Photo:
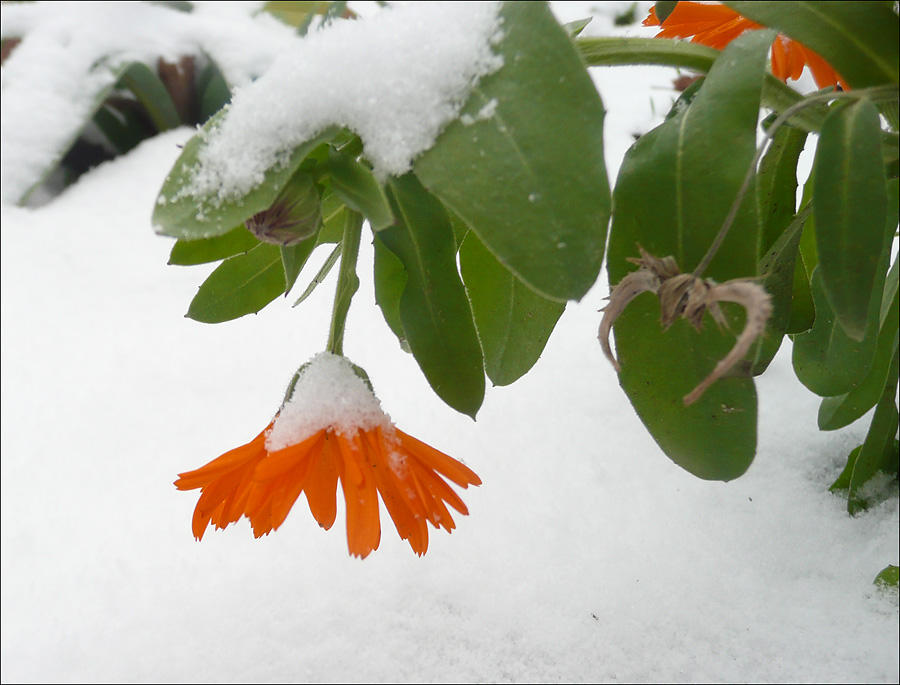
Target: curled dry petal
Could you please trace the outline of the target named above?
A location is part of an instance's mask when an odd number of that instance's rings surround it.
[[[718,302],[734,302],[744,307],[747,313],[745,326],[732,349],[716,366],[712,373],[708,376],[690,393],[684,397],[684,404],[688,406],[700,398],[706,389],[733,367],[748,351],[757,337],[763,333],[767,321],[772,312],[771,297],[760,284],[744,279],[737,279],[714,285],[709,290],[709,307]]]
[[[637,271],[629,273],[617,285],[610,294],[609,303],[603,310],[604,314],[599,328],[598,337],[603,351],[608,360],[612,363],[616,371],[620,372],[620,367],[610,348],[609,335],[614,322],[631,301],[640,293],[648,291],[656,293],[660,285],[660,279],[653,271],[642,268]]]
[[[689,405],[699,399],[706,390],[744,357],[758,336],[762,334],[772,310],[771,298],[761,286],[750,279],[737,279],[718,284],[712,280],[681,273],[673,257],[658,258],[648,253],[638,244],[641,256],[627,260],[639,265],[639,269],[626,275],[612,291],[600,325],[598,337],[603,351],[618,373],[620,367],[610,348],[609,335],[614,323],[631,301],[642,292],[649,291],[658,295],[661,309],[661,324],[665,330],[678,318],[684,318],[697,330],[701,330],[703,314],[708,311],[720,328],[728,329],[727,322],[718,302],[735,302],[747,310],[746,324],[731,351],[717,364],[712,373],[684,398],[684,405]]]

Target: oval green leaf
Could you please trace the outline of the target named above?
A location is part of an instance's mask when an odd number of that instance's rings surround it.
[[[377,234],[387,248],[398,257],[407,274],[407,281],[399,302],[399,317],[411,351],[429,383],[439,397],[451,407],[474,418],[483,400],[485,386],[482,356],[468,300],[457,270],[453,231],[446,213],[438,200],[429,194],[412,174],[390,180],[392,207],[397,224]]]
[[[473,233],[469,232],[463,242],[459,252],[461,274],[470,300],[477,331],[484,355],[486,373],[494,385],[503,386],[512,383],[529,371],[539,358],[558,320],[565,308],[564,304],[547,299],[530,289],[500,264]]]
[[[820,277],[829,302],[846,334],[859,342],[865,334],[870,302],[883,241],[888,202],[882,158],[881,133],[878,111],[869,100],[861,100],[836,110],[825,120],[816,153],[812,203],[816,217],[815,227],[818,249]]]
[[[420,156],[413,166],[422,184],[464,220],[502,264],[523,281],[548,298],[559,300],[580,299],[595,282],[601,264],[610,210],[608,182],[603,159],[603,107],[594,84],[565,31],[556,22],[545,3],[506,2],[501,9],[504,36],[498,47],[505,64],[496,72],[482,79],[475,87],[459,118],[448,126],[431,149]]]
[[[190,306],[186,316],[203,323],[220,323],[259,311],[285,291],[285,281],[281,250],[278,246],[261,243],[247,253],[228,258],[218,267],[200,287]]]

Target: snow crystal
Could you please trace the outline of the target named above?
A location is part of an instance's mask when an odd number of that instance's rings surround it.
[[[337,433],[354,434],[358,429],[369,430],[381,425],[385,431],[392,431],[392,424],[389,417],[383,412],[379,401],[363,380],[356,373],[346,358],[326,352],[316,355],[301,371],[290,399],[286,402],[267,437],[266,448],[273,451],[298,443],[325,428],[333,428]]]
[[[479,79],[502,66],[502,58],[491,49],[500,32],[499,3],[448,2],[444,3],[419,3],[388,9],[361,20],[336,23],[312,35],[278,58],[270,71],[254,83],[235,92],[231,108],[221,124],[210,133],[186,193],[199,199],[215,194],[220,198],[243,196],[262,181],[265,170],[284,161],[295,147],[332,125],[346,126],[358,134],[364,143],[366,155],[379,178],[406,173],[416,155],[430,148],[443,127],[457,116],[470,91]]]

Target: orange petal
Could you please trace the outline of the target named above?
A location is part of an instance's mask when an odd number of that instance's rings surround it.
[[[311,459],[310,472],[306,479],[305,492],[310,511],[320,526],[327,530],[331,528],[335,520],[337,508],[336,504],[338,477],[339,472],[335,452],[334,441],[330,434],[323,433],[321,441],[311,452]]]
[[[465,489],[469,484],[481,485],[482,481],[473,471],[461,463],[427,444],[397,429],[396,432],[403,446],[431,468],[439,472]]]
[[[381,533],[379,516],[378,497],[373,478],[366,470],[364,461],[365,455],[363,444],[356,435],[354,441],[343,435],[336,435],[337,450],[340,456],[341,482],[344,494],[347,514],[348,547],[351,554],[363,558],[379,546]]]

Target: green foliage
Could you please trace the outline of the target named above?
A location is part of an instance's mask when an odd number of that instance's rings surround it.
[[[884,3],[726,3],[755,21],[783,32],[820,53],[855,90],[804,96],[766,73],[766,59],[775,31],[748,31],[720,52],[695,43],[633,38],[577,38],[586,21],[560,28],[544,2],[502,4],[503,35],[494,46],[504,65],[475,84],[459,115],[402,177],[376,178],[357,133],[336,125],[294,147],[286,164],[269,168],[262,183],[240,197],[193,197],[189,188],[206,135],[228,113],[220,111],[186,147],[162,189],[153,220],[160,233],[178,238],[169,262],[188,265],[225,259],[198,291],[188,315],[201,321],[224,321],[256,311],[293,287],[316,245],[336,245],[295,304],[303,302],[341,259],[328,349],[341,352],[347,308],[358,285],[356,263],[363,216],[373,232],[375,301],[401,348],[412,354],[435,393],[449,406],[474,418],[485,395],[485,373],[494,385],[510,385],[535,365],[569,300],[579,300],[597,281],[613,206],[607,265],[613,285],[633,272],[627,259],[638,256],[638,245],[658,258],[671,256],[680,271],[711,288],[727,282],[762,285],[766,315],[712,299],[702,306],[725,325],[709,321],[697,331],[682,317],[690,298],[675,301],[674,323],[664,330],[654,297],[639,294],[618,316],[614,329],[622,387],[654,439],[674,462],[703,479],[730,480],[744,473],[755,457],[758,403],[753,376],[764,373],[787,334],[793,338],[793,362],[799,380],[823,398],[818,421],[823,431],[844,427],[875,408],[871,427],[832,489],[846,490],[852,513],[867,506],[865,486],[876,473],[897,473],[898,266],[888,262],[897,224],[897,17]],[[611,203],[602,147],[604,108],[585,65],[661,64],[697,70],[707,74],[677,100],[665,122],[636,141],[621,165]],[[316,233],[291,248],[261,243],[243,227],[278,202],[279,193],[301,174],[318,205]],[[347,12],[343,2],[268,4],[304,36],[316,14],[331,22]],[[728,355],[744,325],[765,330],[729,370],[689,407],[682,400]],[[818,141],[812,174],[798,203],[797,160],[813,139]],[[112,138],[127,140],[135,123],[100,115]],[[221,74],[203,72],[206,91],[224,102]],[[774,111],[764,124],[772,145],[757,151],[759,111]],[[159,90],[143,70],[136,68],[146,100]],[[663,20],[676,4],[659,2],[656,14]],[[153,121],[168,126],[164,106]]]
[[[755,31],[733,42],[712,69],[692,104],[643,137],[626,154],[615,186],[613,226],[609,250],[610,281],[615,284],[626,275],[626,258],[636,256],[637,243],[656,256],[672,255],[683,270],[691,270],[700,262],[728,212],[755,151],[755,132],[767,49],[773,35]],[[713,326],[699,333],[680,320],[664,333],[650,297],[643,296],[633,302],[615,324],[615,337],[621,368],[620,381],[637,412],[663,450],[675,462],[701,478],[725,480],[736,478],[749,467],[756,449],[756,394],[752,379],[731,378],[718,382],[693,406],[685,408],[682,400],[731,348],[734,341]],[[756,204],[752,197],[741,205],[734,228],[710,267],[710,275],[720,281],[756,275],[759,225]]]

